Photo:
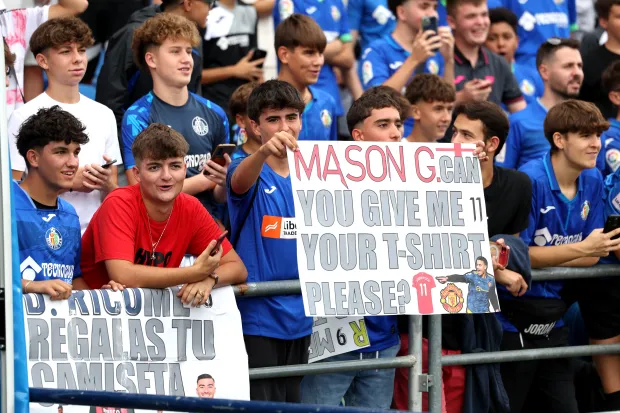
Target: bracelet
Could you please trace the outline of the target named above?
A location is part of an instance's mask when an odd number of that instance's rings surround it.
[[[215,282],[213,286],[214,287],[218,284],[219,280],[219,276],[215,273],[211,273],[210,275],[209,273],[209,277],[215,280]]]
[[[27,293],[26,288],[27,290],[28,285],[33,281],[31,280],[27,282],[23,289],[23,292],[26,293]]]

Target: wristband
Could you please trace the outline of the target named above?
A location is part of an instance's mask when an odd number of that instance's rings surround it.
[[[214,286],[212,287],[214,287],[218,284],[219,280],[219,276],[215,273],[211,273],[210,275],[209,273],[209,277],[215,280]]]

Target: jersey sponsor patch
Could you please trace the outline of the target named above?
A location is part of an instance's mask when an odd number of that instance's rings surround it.
[[[69,283],[72,281],[74,273],[75,266],[70,264],[49,263],[45,262],[39,265],[32,257],[29,256],[20,263],[20,271],[23,279],[30,281],[35,280],[38,274],[42,272],[42,276],[46,279],[60,279]]]
[[[612,202],[612,206],[613,205],[616,211],[616,212],[620,212],[620,193],[619,193],[613,198]]]
[[[536,17],[530,13],[526,11],[521,17],[518,22],[521,27],[526,31],[532,31],[534,28],[536,24]]]
[[[331,16],[333,20],[337,22],[340,20],[341,16],[341,14],[339,10],[336,6],[332,6],[331,9]]]
[[[426,66],[428,73],[437,75],[439,72],[439,65],[436,60],[432,59],[429,59],[426,64]]]
[[[296,226],[294,218],[287,218],[265,215],[262,222],[261,231],[262,236],[266,238],[285,239],[296,239]]]
[[[294,13],[294,5],[293,0],[280,0],[278,4],[278,8],[280,16],[280,21],[281,21],[287,18]]]
[[[528,96],[533,96],[536,91],[534,86],[529,80],[525,79],[524,79],[521,84],[520,88],[522,92],[522,93]]]
[[[195,133],[199,135],[199,136],[203,136],[207,134],[209,131],[209,127],[206,121],[202,117],[198,116],[196,116],[192,121],[192,127]]]
[[[45,238],[47,244],[49,248],[53,250],[57,250],[62,247],[63,239],[62,235],[55,227],[51,227],[46,231]]]
[[[582,206],[580,215],[583,221],[587,220],[590,210],[590,202],[586,200],[582,205]]]
[[[384,6],[380,5],[375,8],[375,9],[372,14],[372,16],[376,21],[379,25],[384,25],[391,19],[392,15],[391,11]]]
[[[332,118],[328,110],[326,109],[325,109],[321,111],[320,116],[321,121],[324,127],[325,126],[327,128],[331,126],[332,122]]]
[[[606,151],[605,158],[607,163],[611,170],[615,172],[615,171],[620,165],[620,151],[617,149],[610,149]]]
[[[364,84],[366,85],[372,80],[373,76],[373,72],[372,63],[369,61],[364,61],[363,65],[362,66],[362,78]]]

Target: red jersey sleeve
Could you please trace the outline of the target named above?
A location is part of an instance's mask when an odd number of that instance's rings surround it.
[[[211,241],[216,239],[220,236],[222,232],[215,221],[204,207],[199,201],[192,199],[191,205],[188,209],[192,231],[192,237],[188,249],[188,253],[195,256],[199,256],[206,248]],[[225,239],[222,244],[223,250],[222,256],[226,255],[233,248],[228,239]]]
[[[136,226],[143,221],[136,215],[140,210],[139,205],[134,205],[130,198],[126,198],[118,196],[112,196],[105,200],[98,211],[93,235],[95,256],[95,263],[107,260],[116,259],[134,262],[134,257]]]

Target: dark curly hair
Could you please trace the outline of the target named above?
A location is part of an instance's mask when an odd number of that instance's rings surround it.
[[[34,32],[30,40],[29,45],[32,52],[35,56],[50,48],[58,48],[68,43],[77,43],[79,46],[87,48],[94,44],[94,39],[90,29],[81,19],[74,17],[63,17],[51,19],[40,25]]]
[[[20,154],[26,159],[26,155],[29,150],[37,148],[42,148],[52,142],[59,142],[63,141],[67,144],[73,142],[83,145],[89,142],[89,139],[85,132],[85,126],[76,118],[71,114],[63,110],[57,105],[47,108],[43,108],[23,122],[16,138],[16,145]],[[26,162],[29,168],[30,165]]]
[[[270,80],[254,88],[248,99],[247,114],[249,118],[258,124],[260,116],[264,110],[281,110],[287,108],[297,111],[300,117],[304,110],[305,104],[298,91],[289,83],[279,80]]]

